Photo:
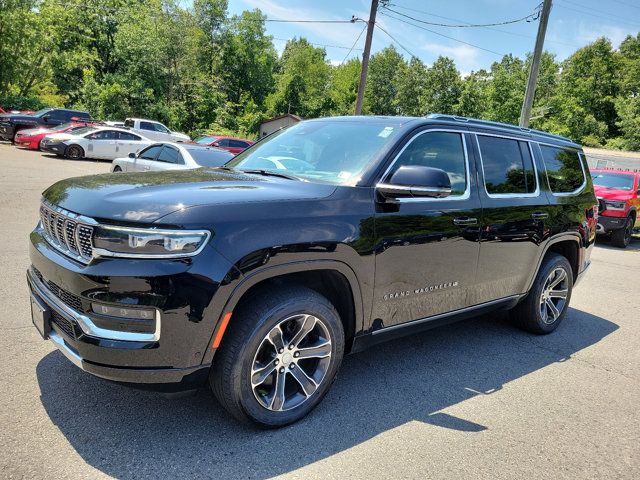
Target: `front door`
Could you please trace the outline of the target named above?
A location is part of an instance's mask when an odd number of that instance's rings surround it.
[[[373,312],[373,324],[378,327],[387,327],[468,307],[468,293],[474,290],[479,248],[479,225],[481,214],[475,179],[475,168],[468,155],[469,134],[465,131],[432,128],[421,131],[411,138],[400,152],[382,179],[386,184],[395,170],[402,165],[423,165],[441,169],[448,173],[452,186],[452,194],[445,198],[418,198],[400,199],[395,203],[384,203],[378,199],[375,221],[376,247],[376,267]]]
[[[477,279],[478,287],[471,299],[473,303],[480,303],[524,293],[540,258],[551,220],[550,207],[546,193],[547,188],[541,181],[542,166],[535,159],[531,142],[525,137],[521,138],[500,136],[487,132],[477,132],[472,134],[479,172],[479,189],[483,212],[482,231]]]
[[[133,170],[136,171],[149,171],[155,163],[156,158],[162,149],[162,145],[152,145],[142,150],[138,155],[135,160]]]
[[[110,130],[103,130],[96,132],[89,137],[88,151],[86,152],[86,156],[90,158],[103,159],[112,159],[116,157],[118,132]]]

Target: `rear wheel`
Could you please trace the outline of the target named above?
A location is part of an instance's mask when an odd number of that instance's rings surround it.
[[[84,158],[85,154],[83,148],[78,145],[72,145],[68,147],[67,147],[65,151],[65,156],[70,159],[77,160]]]
[[[550,253],[545,258],[533,284],[526,298],[511,311],[511,317],[515,324],[523,329],[536,334],[545,334],[550,333],[556,329],[563,319],[569,304],[573,286],[573,274],[572,269],[566,257],[555,253]]]
[[[344,349],[344,335],[342,323],[334,307],[326,298],[314,291],[303,287],[296,287],[277,291],[265,290],[237,309],[234,313],[223,343],[216,353],[210,376],[210,383],[215,396],[225,409],[241,421],[266,428],[280,427],[297,421],[310,412],[322,399],[330,387],[341,363]]]
[[[634,225],[634,219],[630,215],[626,220],[625,225],[623,228],[613,231],[611,237],[611,243],[615,246],[621,248],[626,248],[630,243]]]

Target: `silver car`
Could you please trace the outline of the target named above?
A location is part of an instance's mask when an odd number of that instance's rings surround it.
[[[112,163],[111,172],[118,172],[164,171],[170,170],[193,169],[203,167],[218,167],[223,165],[232,158],[233,154],[222,149],[194,144],[164,142],[162,143],[155,143],[135,154],[131,153],[128,157],[115,159]]]

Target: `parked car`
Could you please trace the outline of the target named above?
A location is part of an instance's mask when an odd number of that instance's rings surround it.
[[[8,140],[13,142],[18,131],[29,128],[44,127],[54,127],[69,122],[73,118],[88,120],[91,118],[88,112],[65,109],[59,109],[47,108],[39,111],[31,115],[21,114],[6,114],[0,115],[0,140]]]
[[[240,153],[253,144],[254,142],[250,140],[233,137],[216,135],[205,135],[195,139],[195,143],[202,145],[217,147],[224,149],[234,154]]]
[[[16,146],[28,149],[36,150],[40,149],[40,144],[45,136],[55,133],[71,133],[94,123],[90,121],[81,121],[75,118],[73,121],[56,126],[58,127],[48,128],[41,127],[39,128],[21,130],[15,134],[15,144]]]
[[[304,121],[278,132],[218,168],[96,176],[63,180],[44,192],[39,223],[31,235],[29,272],[33,324],[69,359],[84,371],[110,380],[165,388],[189,388],[208,382],[222,406],[238,419],[266,427],[277,427],[297,421],[316,407],[329,389],[345,355],[389,339],[498,309],[510,309],[514,323],[531,332],[544,335],[555,330],[565,317],[574,287],[587,270],[596,234],[597,203],[581,146],[565,138],[514,126],[444,115],[431,115],[425,118],[373,117],[342,117]],[[293,156],[311,166],[306,171],[265,168],[264,160]]]
[[[614,246],[625,248],[629,245],[634,228],[640,225],[638,214],[640,207],[640,172],[633,172],[624,170],[608,169],[593,169],[591,173],[596,195],[599,200],[599,213],[597,229],[598,233],[611,235],[611,241]]]
[[[150,140],[126,129],[121,129],[110,127],[101,127],[89,126],[72,132],[49,134],[42,140],[40,146],[43,151],[54,153],[57,155],[76,160],[84,158],[89,158],[111,160],[131,153],[135,153],[153,142]]]
[[[124,123],[125,127],[133,130],[137,133],[145,137],[155,141],[182,142],[186,142],[190,141],[190,137],[186,134],[172,131],[160,122],[145,119],[127,118]]]
[[[7,111],[1,107],[0,108],[0,114],[31,114],[36,113],[32,110],[11,110]]]
[[[221,149],[193,144],[166,143],[157,143],[147,147],[136,154],[131,152],[128,157],[118,158],[113,161],[111,169],[112,172],[156,171],[191,169],[205,167],[218,167],[223,165],[232,158],[233,154]]]

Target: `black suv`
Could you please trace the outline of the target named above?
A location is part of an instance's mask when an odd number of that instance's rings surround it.
[[[92,118],[88,112],[74,110],[55,108],[46,108],[29,115],[23,114],[4,114],[0,115],[0,140],[14,141],[16,133],[22,129],[38,127],[54,127],[61,124],[69,122],[73,119],[86,120]]]
[[[237,418],[271,428],[296,421],[316,406],[332,384],[345,353],[354,352],[391,338],[498,309],[510,309],[514,323],[539,335],[553,331],[565,316],[573,288],[588,266],[597,226],[597,204],[581,147],[562,137],[507,125],[442,115],[421,118],[375,117],[328,118],[301,122],[250,147],[221,168],[163,172],[98,175],[61,181],[44,191],[38,227],[31,233],[30,266],[27,276],[31,291],[33,321],[44,338],[50,338],[65,356],[82,369],[103,378],[155,388],[190,388],[208,381],[220,403]]]

